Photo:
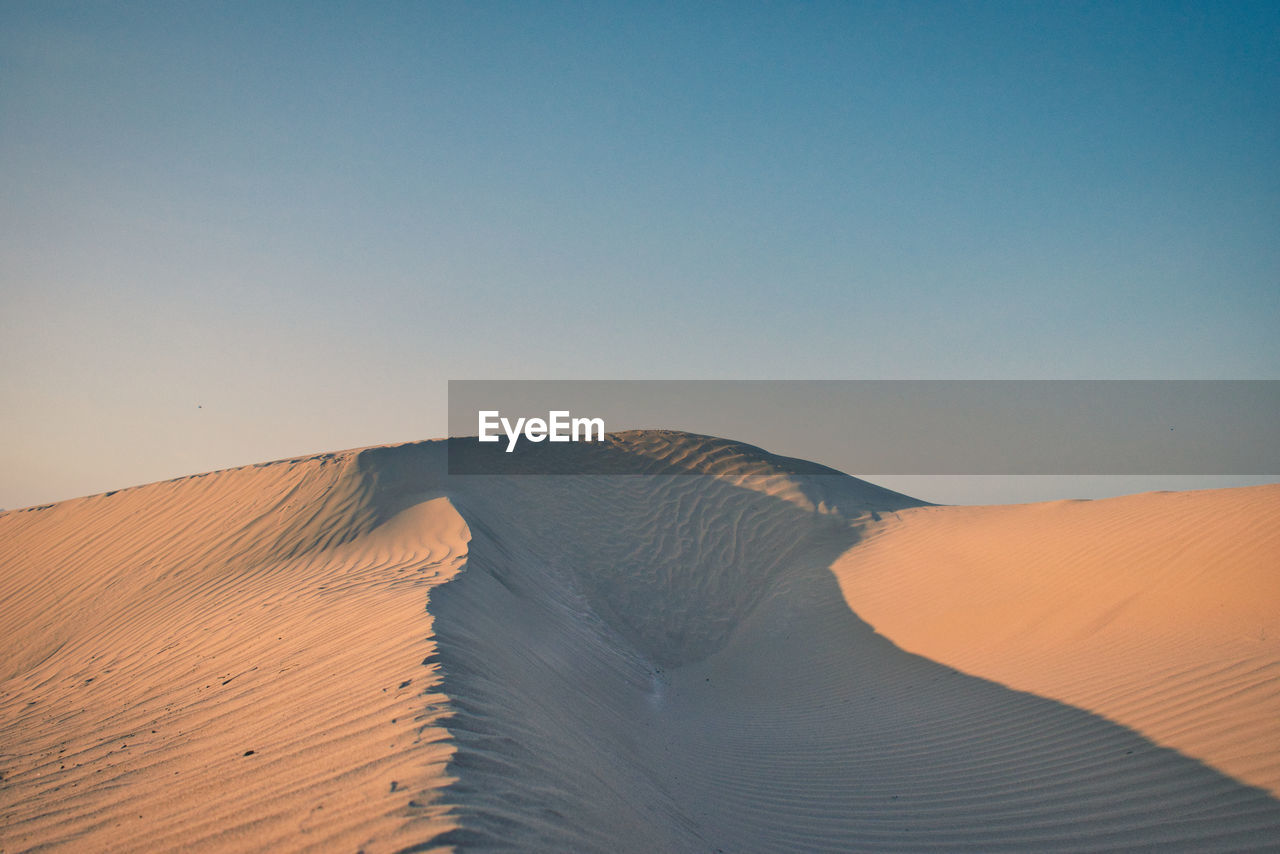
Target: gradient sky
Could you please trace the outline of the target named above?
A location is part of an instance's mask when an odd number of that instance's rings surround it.
[[[70,3],[0,2],[0,507],[17,507],[211,469],[315,452],[443,435],[447,378],[885,379],[1013,378],[1280,379],[1280,5],[1272,3]]]

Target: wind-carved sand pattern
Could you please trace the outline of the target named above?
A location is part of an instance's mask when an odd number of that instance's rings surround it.
[[[388,516],[378,511],[374,480],[357,472],[353,455],[221,472],[0,516],[0,618],[5,639],[0,709],[0,849],[88,851],[249,850],[274,851],[393,851],[451,826],[436,798],[451,751],[441,724],[448,703],[434,688],[439,677],[426,594],[465,563],[467,529],[444,497],[426,498]]]
[[[1101,714],[1280,797],[1280,485],[1196,492],[1142,494],[1111,499],[997,507],[916,508],[886,519],[864,547],[847,554],[834,568],[848,601],[871,623],[902,647],[969,672]]]
[[[1277,490],[1269,488],[1005,508],[937,508],[824,469],[723,440],[661,431],[610,436],[620,475],[447,478],[444,442],[365,450],[223,472],[0,515],[0,775],[0,849],[276,851],[948,851],[1261,850],[1280,846],[1280,804],[1273,795],[1277,757]]]

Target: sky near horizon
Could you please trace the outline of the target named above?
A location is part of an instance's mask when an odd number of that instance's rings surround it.
[[[0,507],[18,507],[233,465],[444,434],[447,379],[1280,379],[1280,6],[1274,3],[76,3],[0,1]],[[1022,500],[986,487],[973,500]]]

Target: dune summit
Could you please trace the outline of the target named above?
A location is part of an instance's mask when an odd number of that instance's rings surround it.
[[[614,852],[1261,850],[1280,845],[1280,486],[1006,507],[936,507],[829,470],[721,439],[655,431],[609,435],[591,451],[617,460],[617,475],[448,477],[445,442],[374,448],[245,467],[0,514],[0,851],[585,851]]]

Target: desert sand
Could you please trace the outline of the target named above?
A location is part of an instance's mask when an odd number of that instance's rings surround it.
[[[443,441],[356,450],[223,471],[0,514],[0,851],[588,851],[609,852],[1278,850],[1280,834],[1280,486],[997,507],[940,507],[728,440],[658,431],[612,435],[604,450],[641,475],[448,477]]]

